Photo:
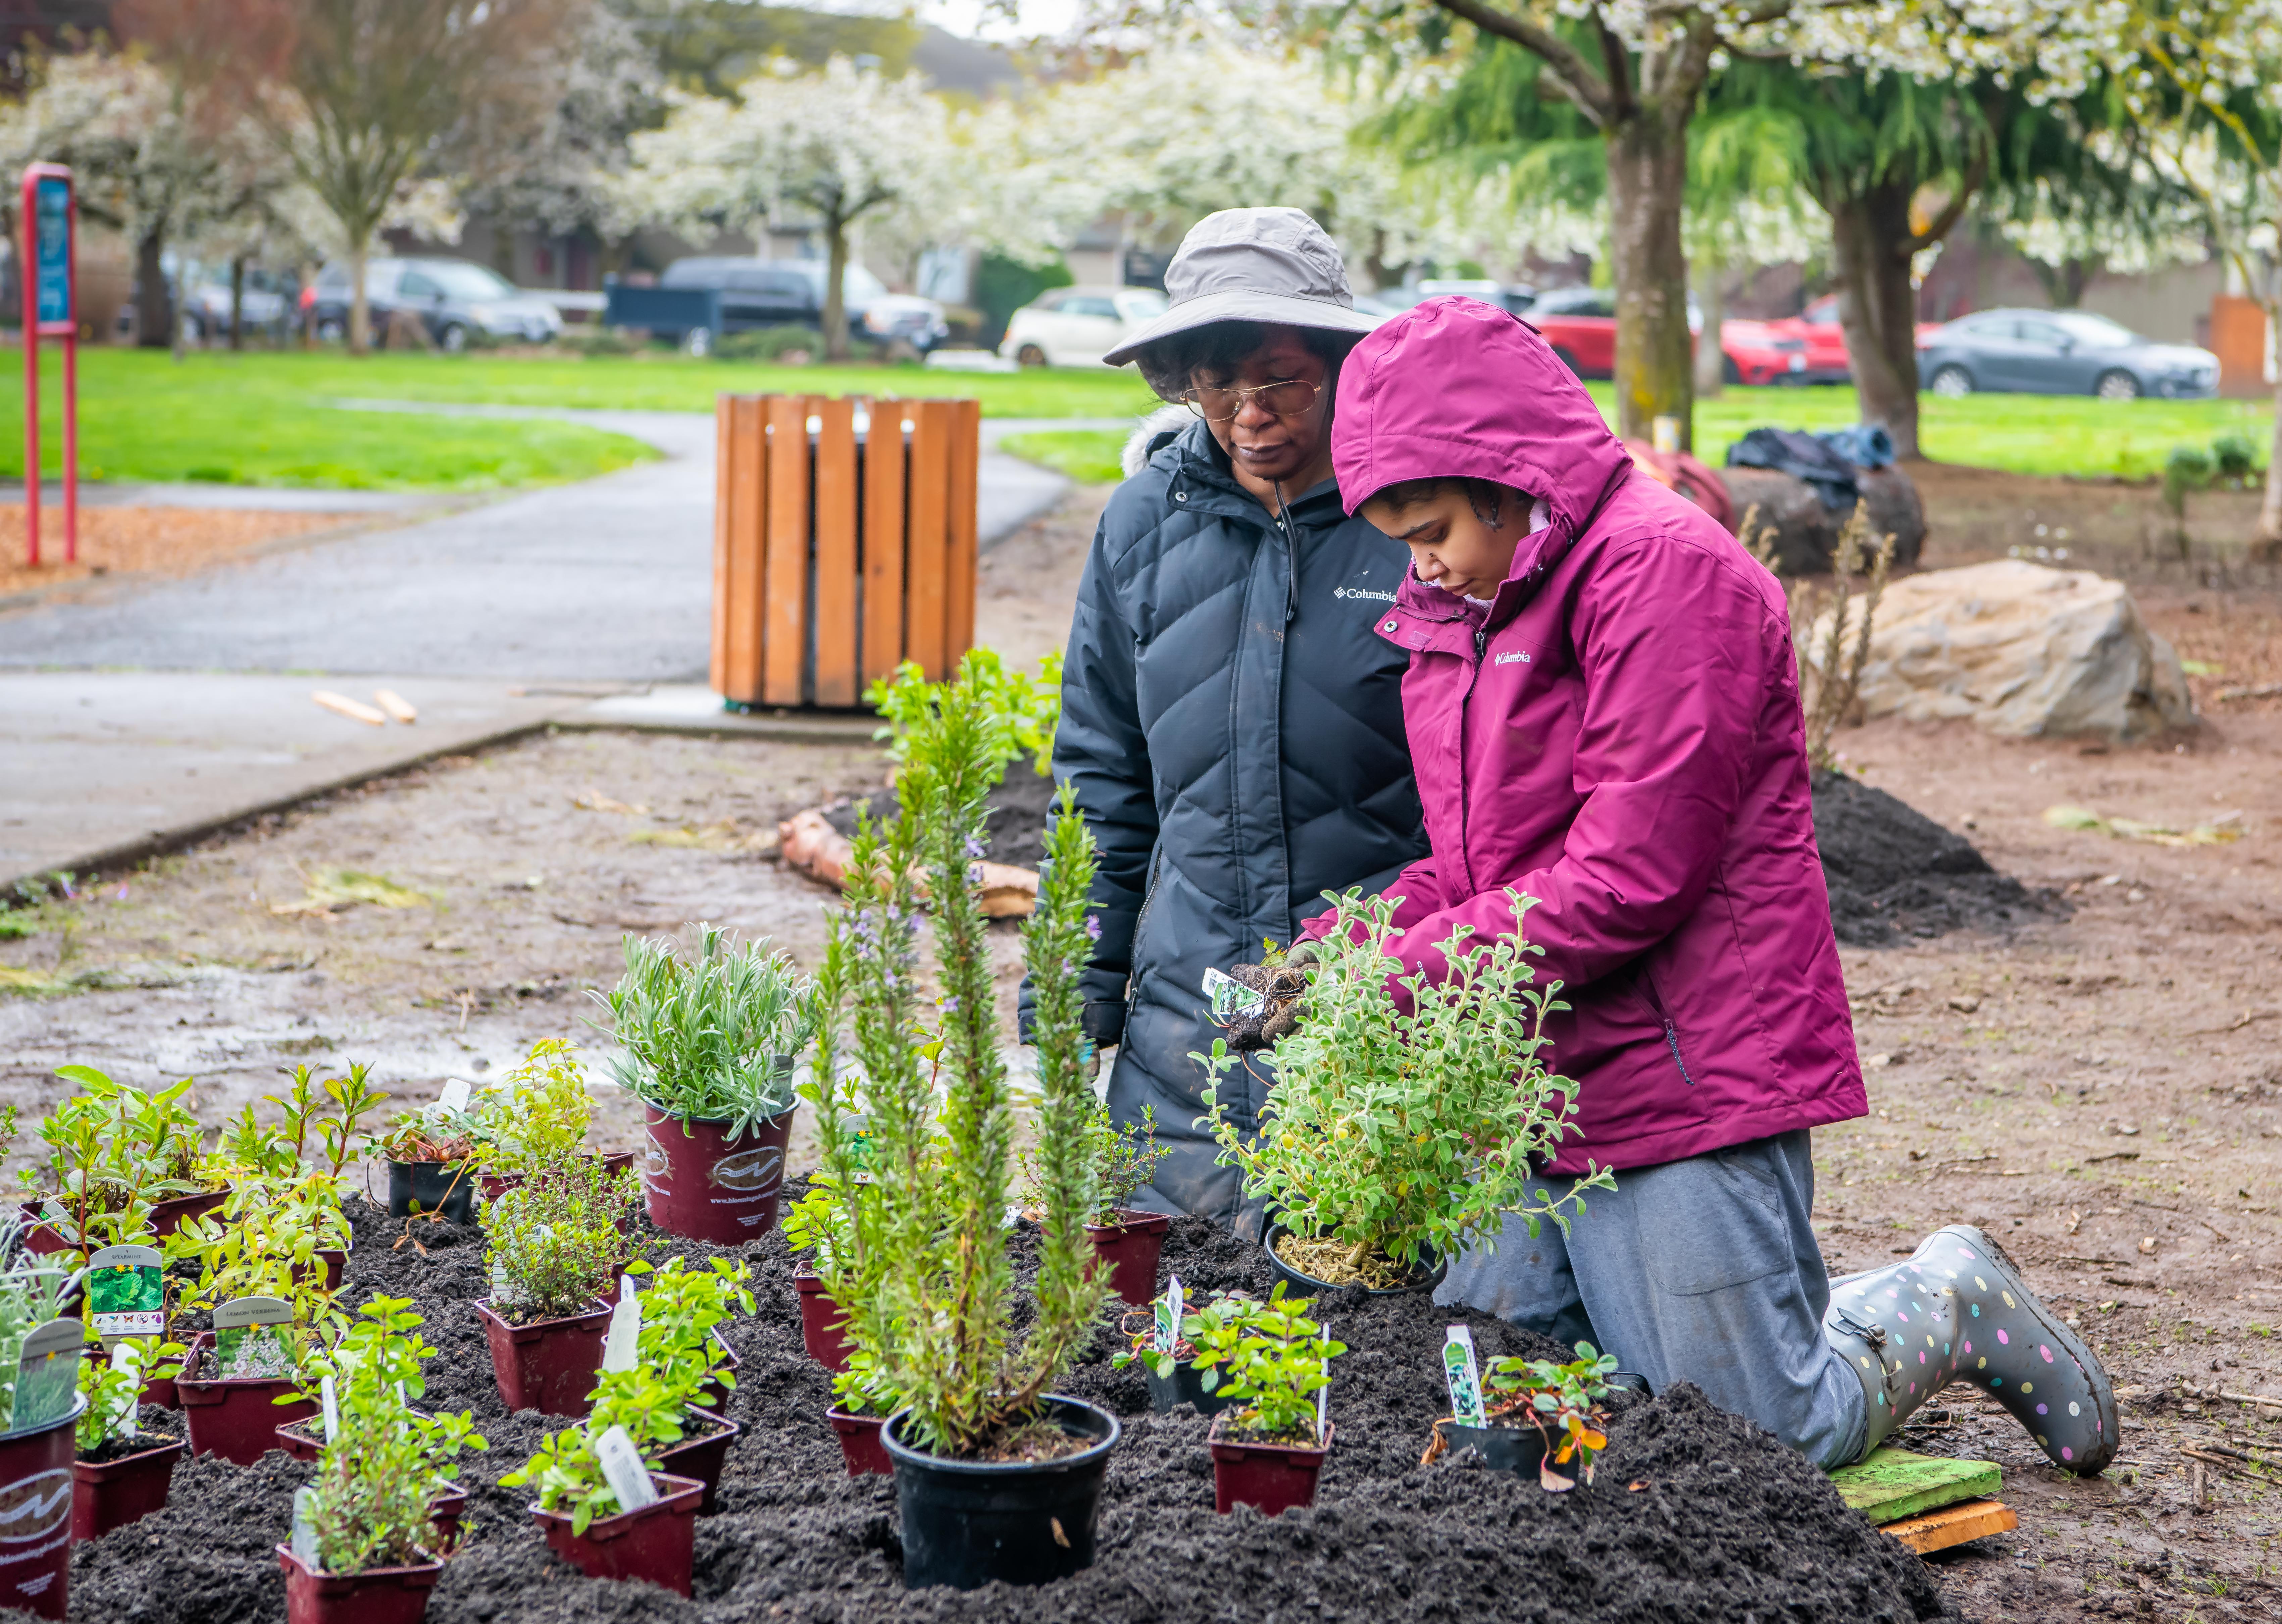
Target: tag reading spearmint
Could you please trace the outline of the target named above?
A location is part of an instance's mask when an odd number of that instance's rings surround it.
[[[471,1086],[468,1079],[452,1079],[445,1082],[439,1094],[438,1103],[443,1110],[454,1112],[464,1111],[469,1105]]]
[[[310,1487],[303,1487],[295,1492],[290,1546],[295,1557],[305,1566],[314,1570],[318,1568],[317,1538],[314,1525],[314,1514],[319,1500],[316,1490]]]
[[[1169,1277],[1167,1292],[1155,1303],[1155,1347],[1159,1352],[1172,1353],[1176,1347],[1184,1305],[1184,1288],[1176,1274]]]
[[[330,1374],[321,1378],[320,1391],[324,1439],[329,1445],[335,1442],[338,1435],[339,1417],[334,1379]]]
[[[1202,989],[1207,1000],[1210,1014],[1217,1020],[1222,1021],[1257,1013],[1266,1006],[1265,996],[1244,986],[1217,969],[1207,968],[1202,978]]]
[[[633,1278],[622,1275],[618,1298],[609,1326],[601,1370],[604,1372],[633,1371],[636,1366],[641,1315]]]
[[[1454,1420],[1461,1426],[1481,1427],[1486,1424],[1481,1395],[1476,1356],[1469,1326],[1448,1326],[1443,1357]]]
[[[636,1510],[655,1503],[658,1496],[651,1479],[624,1427],[614,1425],[594,1441],[596,1459],[623,1512]]]

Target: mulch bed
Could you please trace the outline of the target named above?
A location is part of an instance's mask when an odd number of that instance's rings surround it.
[[[1438,1355],[1446,1323],[1470,1320],[1481,1357],[1555,1351],[1541,1339],[1480,1316],[1348,1291],[1323,1300],[1323,1319],[1352,1351],[1337,1363],[1330,1408],[1338,1433],[1316,1506],[1269,1521],[1248,1511],[1216,1517],[1203,1421],[1189,1410],[1153,1417],[1140,1371],[1109,1367],[1118,1340],[1105,1329],[1061,1388],[1112,1410],[1125,1429],[1112,1458],[1093,1568],[1041,1588],[908,1591],[903,1587],[893,1481],[848,1478],[827,1419],[827,1377],[802,1351],[789,1253],[778,1233],[733,1251],[755,1264],[759,1313],[728,1328],[744,1364],[730,1413],[745,1428],[723,1474],[721,1513],[699,1522],[694,1601],[643,1586],[589,1581],[548,1554],[527,1516],[525,1494],[495,1486],[559,1420],[502,1411],[472,1301],[487,1291],[477,1231],[418,1225],[428,1255],[389,1248],[400,1229],[352,1196],[353,1293],[411,1296],[428,1318],[430,1408],[473,1411],[492,1450],[464,1467],[473,1534],[446,1569],[427,1616],[439,1624],[585,1624],[590,1620],[1540,1620],[1572,1624],[1843,1619],[1853,1624],[1958,1617],[1921,1562],[1843,1506],[1822,1473],[1750,1424],[1716,1411],[1689,1386],[1621,1405],[1595,1484],[1559,1496],[1485,1466],[1471,1450],[1417,1465],[1443,1399]],[[262,1624],[285,1616],[273,1545],[287,1535],[292,1493],[310,1471],[275,1451],[250,1469],[201,1456],[178,1467],[169,1508],[74,1553],[70,1616],[146,1624]],[[1168,1237],[1167,1264],[1192,1292],[1269,1286],[1262,1253],[1203,1219],[1179,1219]],[[648,1256],[708,1257],[714,1249],[646,1233]],[[1010,1241],[1024,1272],[1035,1234],[1025,1226]]]
[[[1890,946],[1906,938],[1930,939],[1959,929],[2001,931],[2030,916],[2065,912],[2065,905],[2049,891],[2033,893],[1994,869],[1972,844],[1893,796],[1840,772],[1817,771],[1812,776],[1813,820],[1837,940],[1854,947]]]
[[[989,798],[985,815],[990,862],[1034,870],[1044,855],[1044,839],[1050,809],[1058,789],[1053,777],[1034,772],[1024,761],[1015,762]],[[852,839],[858,827],[859,803],[850,800],[821,808],[824,818],[835,830]],[[891,823],[899,811],[897,793],[892,787],[873,793],[861,802],[877,824]]]

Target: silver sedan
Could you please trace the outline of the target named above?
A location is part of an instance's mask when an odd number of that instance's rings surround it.
[[[2219,367],[2216,356],[2202,348],[2153,341],[2106,317],[2081,311],[2000,309],[1975,313],[1952,321],[1928,335],[1919,352],[1919,375],[1934,395],[1954,398],[1982,391],[2094,395],[2109,400],[2206,398],[2216,393]]]

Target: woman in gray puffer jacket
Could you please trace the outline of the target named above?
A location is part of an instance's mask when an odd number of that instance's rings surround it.
[[[1166,1157],[1135,1203],[1150,1210],[1237,1218],[1242,1206],[1236,1170],[1222,1167],[1199,1117],[1205,1078],[1191,1053],[1211,1047],[1203,975],[1259,958],[1264,939],[1288,944],[1331,892],[1378,889],[1426,848],[1400,710],[1404,655],[1372,630],[1409,568],[1408,551],[1344,511],[1331,475],[1329,427],[1339,361],[1373,321],[1354,312],[1338,249],[1307,214],[1281,208],[1224,211],[1197,225],[1166,272],[1170,309],[1107,360],[1137,359],[1153,388],[1190,414],[1184,426],[1145,425],[1092,544],[1067,651],[1054,772],[1070,783],[1099,846],[1098,955],[1085,978],[1087,1029],[1099,1046],[1117,1048],[1106,1098],[1117,1122],[1137,1125],[1152,1108]],[[1240,1122],[1255,1125],[1265,1078],[1238,1071],[1220,1092]]]

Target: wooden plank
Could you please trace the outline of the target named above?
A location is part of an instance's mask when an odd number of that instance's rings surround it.
[[[2018,1527],[2018,1515],[2002,1502],[1977,1499],[1884,1525],[1882,1529],[1921,1555]]]
[[[728,590],[734,406],[733,396],[724,393],[717,397],[717,468],[709,683],[715,693],[727,693],[727,632],[729,608]]]
[[[741,397],[732,400],[726,578],[717,582],[717,591],[726,606],[725,670],[718,692],[741,703],[756,703],[761,699],[762,579],[766,476],[764,402],[759,397]]]
[[[851,707],[858,701],[858,472],[852,398],[819,402],[819,431],[815,462],[815,662],[813,702],[819,706]]]
[[[1829,1475],[1848,1505],[1882,1524],[1961,1501],[1994,1495],[2001,1489],[2001,1474],[1995,1463],[1929,1457],[1896,1447],[1881,1447],[1862,1462],[1832,1471]]]
[[[810,450],[806,422],[813,406],[806,396],[778,396],[765,399],[769,433],[766,526],[763,575],[762,699],[771,706],[797,706],[804,701],[803,677],[807,648],[808,555],[810,542]]]
[[[864,468],[863,543],[863,627],[861,671],[865,683],[890,675],[904,656],[906,463],[903,430],[904,402],[889,399],[872,401]]]
[[[954,666],[973,646],[976,595],[979,435],[980,400],[967,398],[949,403],[953,409],[951,447],[946,583],[946,661]]]
[[[949,532],[950,465],[954,412],[951,402],[933,400],[907,402],[907,415],[912,423],[907,503],[905,656],[921,665],[928,680],[942,680],[948,675],[946,599]]]

